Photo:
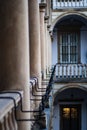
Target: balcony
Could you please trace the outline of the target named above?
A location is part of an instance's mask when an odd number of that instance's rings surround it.
[[[61,82],[59,83],[66,82],[64,83],[71,82],[87,82],[87,64],[57,64],[56,68],[55,77],[55,79],[54,77],[55,82]]]
[[[87,0],[52,0],[52,4],[51,2],[52,8],[53,10],[64,9],[86,9],[87,7]]]
[[[22,94],[23,96],[23,92],[15,91],[10,92],[12,91],[6,91],[4,92],[0,92],[0,130],[18,130],[18,126],[16,118],[16,106],[17,108],[20,101],[20,97],[18,93]]]

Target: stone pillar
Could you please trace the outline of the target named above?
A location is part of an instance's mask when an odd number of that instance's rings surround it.
[[[6,0],[2,1],[2,0],[0,2],[0,63],[0,90],[10,90],[8,89],[15,90],[23,90],[24,94],[23,99],[23,110],[30,110],[29,105],[30,107],[29,101],[30,103],[29,90],[29,42],[28,35],[29,37],[28,30],[28,0]],[[29,130],[30,128],[29,122],[25,122],[25,121],[23,122],[18,122],[18,130]],[[25,119],[23,118],[28,119],[31,117],[29,117],[30,113],[20,113],[18,118]]]
[[[46,9],[46,13],[49,17],[49,13],[50,3],[49,5],[50,1],[48,0],[47,1],[47,5]]]
[[[38,0],[28,0],[30,1],[29,8],[29,16],[30,20],[29,18],[30,28],[29,32],[30,40],[30,73],[31,77],[37,77],[39,82],[39,88],[41,88],[41,51],[40,47],[41,49],[40,44],[40,20],[39,11],[39,7]],[[42,98],[40,97],[35,97],[38,98]],[[38,92],[37,93],[38,95]]]
[[[46,15],[49,16],[48,23],[49,24],[53,23],[52,22],[52,15],[51,17],[52,13],[52,8],[51,7],[52,5],[52,1],[50,0],[46,0],[47,5],[46,8]]]
[[[45,79],[46,67],[46,54],[45,41],[45,23],[44,19],[45,15],[45,10],[46,4],[45,3],[41,3],[40,6],[40,33],[41,37],[40,35],[41,47],[41,67],[42,73]]]
[[[49,38],[50,50],[49,54],[50,52],[49,56],[50,54],[50,67],[52,67],[52,39],[53,39],[52,35],[52,31],[49,31]]]
[[[51,46],[51,40],[50,29],[50,25],[48,25],[48,66],[50,69],[51,65],[51,54],[52,56],[51,52],[52,54],[51,49],[52,49]]]
[[[48,32],[47,28],[49,16],[45,16],[45,43],[46,47],[45,45],[46,53],[46,70],[48,73],[48,63],[49,65],[48,60]]]

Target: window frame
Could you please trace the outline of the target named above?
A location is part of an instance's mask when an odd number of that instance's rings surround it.
[[[76,64],[81,63],[81,57],[80,54],[81,56],[80,51],[81,53],[80,48],[80,31],[78,30],[68,29],[70,30],[58,30],[58,63],[66,64]],[[61,52],[60,47],[60,35],[64,33],[68,34],[66,33],[71,34],[73,34],[74,33],[78,35],[78,44],[79,42],[78,47],[78,55],[77,53],[78,57],[77,55],[78,59],[77,57],[77,62],[74,63],[74,62],[71,63],[71,61],[67,62],[65,62],[61,61],[60,54],[61,54],[60,50]],[[70,54],[70,56],[71,56],[71,55]]]

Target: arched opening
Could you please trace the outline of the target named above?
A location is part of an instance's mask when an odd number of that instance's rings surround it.
[[[53,25],[53,35],[52,52],[52,64],[54,64],[58,62],[59,63],[68,64],[66,63],[71,64],[79,64],[83,63],[83,64],[87,63],[87,45],[86,40],[87,42],[87,35],[86,37],[87,31],[87,20],[86,18],[81,16],[77,14],[68,14],[70,15],[66,15],[60,18],[60,16],[58,20],[59,21],[54,21],[55,25]]]
[[[87,128],[87,89],[85,89],[82,87],[75,86],[71,87],[67,86],[69,87],[64,87],[64,89],[60,89],[55,95],[54,97],[54,101],[53,118],[53,128],[56,130],[67,130],[65,129],[70,130],[86,130]]]

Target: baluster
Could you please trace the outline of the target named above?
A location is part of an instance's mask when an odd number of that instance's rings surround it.
[[[70,64],[70,78],[72,78],[72,66]]]
[[[86,79],[87,77],[87,64],[85,65],[86,73]]]
[[[80,65],[78,65],[78,78],[80,78]]]
[[[79,8],[80,6],[81,1],[79,0]]]
[[[83,77],[85,77],[85,64],[83,64]]]
[[[64,0],[63,5],[64,8],[65,6],[65,0]]]
[[[18,129],[17,123],[15,118],[14,109],[12,111],[12,117],[13,125],[15,130],[19,130]]]
[[[76,78],[76,65],[74,65],[74,78]]]
[[[11,110],[8,114],[8,121],[10,129],[11,130],[15,130],[12,120],[12,112]]]
[[[86,64],[84,64],[84,78],[86,78]]]
[[[81,75],[83,79],[83,63],[81,66]]]
[[[84,0],[82,0],[83,6],[84,8]]]
[[[69,0],[67,2],[67,7],[69,7],[69,2],[70,4]]]
[[[71,5],[73,8],[73,0],[71,0]]]
[[[84,63],[84,77],[85,79],[86,71],[86,67]]]
[[[82,79],[84,76],[84,65],[82,63]]]
[[[62,65],[62,76],[64,79],[64,65]]]
[[[62,1],[60,0],[60,8],[62,5]]]
[[[77,0],[75,0],[75,8],[77,5]]]
[[[56,9],[56,0],[52,0],[53,9]]]
[[[66,65],[66,78],[68,78],[68,65]]]
[[[60,6],[60,1],[58,0],[57,3],[57,10]]]
[[[8,114],[4,117],[5,123],[5,130],[10,130],[8,122]]]
[[[58,65],[58,78],[60,78],[60,65]]]
[[[2,119],[0,122],[0,130],[5,130],[4,120]]]
[[[59,1],[56,0],[55,4],[56,2],[56,10],[58,7],[57,6],[57,2]]]

